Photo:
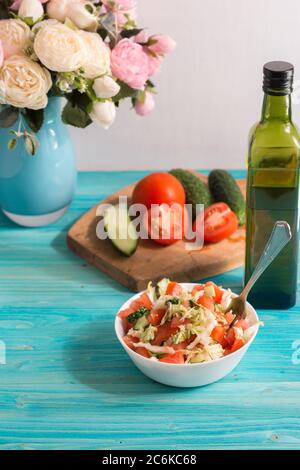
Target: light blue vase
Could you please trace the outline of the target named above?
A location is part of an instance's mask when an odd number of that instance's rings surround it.
[[[71,202],[74,194],[76,182],[76,173],[73,147],[69,135],[67,127],[61,122],[61,98],[50,98],[45,113],[44,123],[37,135],[39,142],[39,149],[34,157],[27,153],[22,139],[20,139],[17,146],[12,152],[7,146],[10,138],[9,129],[0,129],[0,207],[9,218],[20,225],[31,227],[47,225],[54,222],[64,214]],[[17,130],[19,123],[17,122],[12,129]]]

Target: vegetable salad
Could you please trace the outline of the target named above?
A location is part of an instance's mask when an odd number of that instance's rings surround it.
[[[246,344],[255,332],[258,325],[250,325],[248,319],[236,320],[231,311],[226,312],[232,297],[232,293],[230,289],[225,290],[210,281],[205,284],[195,285],[192,290],[186,290],[179,284],[163,278],[156,286],[149,284],[147,291],[131,303],[129,308],[119,312],[119,316],[122,320],[125,335],[123,339],[126,345],[137,353],[152,360],[166,363],[181,364],[201,363],[220,358],[236,351]]]

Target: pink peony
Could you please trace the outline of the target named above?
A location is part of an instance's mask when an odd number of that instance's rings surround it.
[[[166,35],[154,35],[156,36],[151,36],[151,40],[153,40],[157,42],[149,47],[150,50],[156,54],[163,55],[171,52],[175,49],[176,45],[176,42],[170,37]]]
[[[1,39],[0,40],[0,68],[2,67],[4,59],[4,52]]]
[[[13,4],[11,5],[10,9],[18,11],[22,2],[22,0],[15,0]],[[43,4],[47,2],[49,0],[41,0],[39,1]]]
[[[153,76],[160,68],[162,64],[163,60],[163,57],[159,55],[152,55],[151,52],[147,52],[147,47],[144,48],[144,49],[147,54],[148,59],[148,63],[149,77]]]
[[[154,110],[155,106],[155,102],[153,94],[150,92],[146,91],[142,100],[137,100],[135,106],[135,110],[138,115],[142,116],[146,116],[148,115]]]
[[[111,52],[111,66],[113,74],[119,79],[133,88],[136,89],[142,90],[149,76],[149,63],[148,58],[141,45],[135,43],[128,39],[122,39]]]
[[[150,37],[149,33],[145,30],[141,30],[134,38],[134,41],[137,43],[143,44],[147,43]]]

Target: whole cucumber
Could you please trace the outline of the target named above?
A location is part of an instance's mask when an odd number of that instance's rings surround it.
[[[237,183],[230,173],[229,174],[226,170],[216,169],[210,173],[208,182],[209,188],[213,197],[216,202],[225,202],[232,210],[237,216],[240,225],[244,225],[246,217],[245,206],[245,199]]]

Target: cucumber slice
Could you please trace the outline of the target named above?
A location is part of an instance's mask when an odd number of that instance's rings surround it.
[[[135,252],[137,248],[138,244],[138,235],[136,229],[129,216],[128,211],[126,206],[116,205],[108,208],[104,213],[104,228],[107,233],[108,237],[115,247],[124,255],[128,257],[132,256]]]

